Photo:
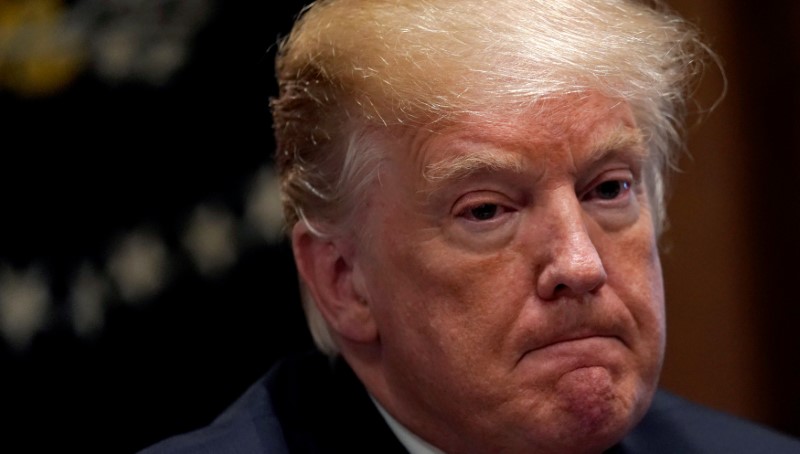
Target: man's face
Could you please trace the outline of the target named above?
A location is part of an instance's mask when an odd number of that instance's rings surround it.
[[[643,174],[647,154],[628,104],[595,94],[554,99],[539,103],[523,115],[471,121],[434,132],[420,132],[395,139],[362,214],[365,230],[353,261],[363,280],[368,302],[379,331],[381,379],[366,382],[370,391],[401,424],[448,452],[599,451],[621,438],[640,418],[650,403],[661,365],[664,342],[663,290],[652,216]]]

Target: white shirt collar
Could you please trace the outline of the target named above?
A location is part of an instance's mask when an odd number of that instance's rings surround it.
[[[391,416],[375,399],[370,396],[373,402],[391,430],[410,454],[445,454],[444,452],[430,444],[412,432],[402,425]]]

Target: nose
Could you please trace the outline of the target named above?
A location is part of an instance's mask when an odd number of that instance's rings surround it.
[[[572,198],[563,198],[555,201],[547,212],[545,236],[540,244],[544,249],[544,262],[537,278],[537,295],[544,300],[552,300],[562,298],[580,298],[598,289],[606,282],[607,276],[602,260],[589,231],[589,227],[579,201],[572,193]]]

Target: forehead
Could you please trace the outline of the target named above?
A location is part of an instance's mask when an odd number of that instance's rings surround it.
[[[569,157],[571,161],[591,161],[603,159],[608,153],[621,152],[638,155],[636,159],[643,160],[647,158],[642,136],[628,103],[595,93],[569,95],[543,100],[523,110],[505,114],[495,111],[484,114],[466,116],[436,130],[418,130],[408,133],[405,145],[394,158],[414,167],[415,171],[430,181],[444,180],[477,170],[510,169],[520,170],[531,162],[546,167],[560,158]]]

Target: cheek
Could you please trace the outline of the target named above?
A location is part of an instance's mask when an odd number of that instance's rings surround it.
[[[665,323],[664,296],[661,267],[655,240],[649,225],[644,225],[639,231],[625,236],[614,244],[610,252],[613,265],[608,267],[608,285],[615,290],[620,300],[625,304],[634,324],[632,336],[636,341],[639,356],[645,362],[654,362],[655,357],[659,358],[657,363],[660,367],[660,358],[663,354],[665,339]]]
[[[484,357],[495,357],[500,351],[524,301],[531,294],[532,286],[523,284],[533,279],[526,275],[520,256],[510,249],[494,254],[481,256],[456,252],[434,240],[422,243],[414,249],[398,248],[387,255],[384,283],[380,298],[389,304],[375,301],[382,306],[380,318],[385,321],[386,336],[402,334],[396,330],[414,330],[414,340],[407,338],[401,345],[409,346],[409,342],[420,341],[416,355],[437,357],[439,361],[448,361],[452,358],[459,358],[461,362],[482,362]]]
[[[508,400],[506,372],[513,367],[513,356],[509,354],[509,333],[513,332],[519,313],[531,294],[531,286],[520,283],[533,281],[525,275],[519,255],[509,251],[482,257],[466,255],[428,241],[415,251],[402,250],[388,260],[391,271],[385,274],[380,313],[377,317],[382,340],[385,366],[392,371],[387,376],[395,390],[403,390],[404,398],[413,400],[433,413],[446,409],[450,411],[474,412],[478,406],[482,411]],[[459,409],[451,407],[453,396],[459,396]],[[446,396],[443,402],[430,396]],[[474,415],[463,414],[463,418],[468,419]]]

